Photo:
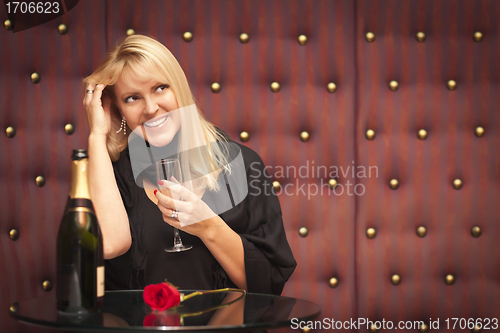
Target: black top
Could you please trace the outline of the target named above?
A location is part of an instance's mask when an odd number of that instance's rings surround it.
[[[131,229],[132,245],[128,252],[119,257],[105,261],[106,290],[135,289],[142,289],[149,284],[162,282],[166,279],[178,288],[202,290],[236,287],[211,253],[199,238],[180,231],[183,243],[193,245],[192,249],[184,252],[168,253],[163,250],[173,245],[173,227],[164,222],[160,210],[146,195],[144,188],[137,186],[132,170],[128,146],[121,154],[119,160],[113,163],[116,181],[128,215]],[[264,163],[258,154],[250,148],[235,142],[225,136],[229,142],[240,149],[243,158],[248,188],[248,194],[238,205],[219,215],[242,239],[248,292],[254,292],[280,295],[286,282],[297,266],[286,238],[279,201],[273,189],[272,182],[264,168]],[[218,194],[207,189],[202,198],[210,207],[211,197]],[[226,186],[223,177],[218,176],[219,186]]]

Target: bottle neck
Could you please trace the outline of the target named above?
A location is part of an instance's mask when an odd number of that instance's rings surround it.
[[[69,198],[74,199],[79,198],[91,200],[89,188],[88,177],[88,159],[84,159],[72,161],[71,168],[71,178],[72,180],[69,193]]]

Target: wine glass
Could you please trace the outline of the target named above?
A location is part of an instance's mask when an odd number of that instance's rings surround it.
[[[178,182],[176,183],[182,182],[182,176],[179,159],[162,159],[156,162],[156,167],[157,181],[163,180],[167,180],[173,182],[172,176]],[[179,234],[178,228],[174,228],[174,246],[169,248],[164,249],[167,252],[179,252],[188,250],[193,247],[190,245],[184,245]],[[183,200],[177,197],[175,198],[173,197],[171,192],[167,190],[167,194],[174,199]]]

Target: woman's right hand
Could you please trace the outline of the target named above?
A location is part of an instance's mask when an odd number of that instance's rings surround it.
[[[105,94],[103,96],[103,91],[105,87],[103,84],[94,85],[89,83],[86,88],[86,94],[83,101],[83,105],[85,106],[87,115],[90,133],[92,135],[100,135],[107,136],[111,130],[111,98]],[[87,90],[94,90],[93,94],[87,92]]]

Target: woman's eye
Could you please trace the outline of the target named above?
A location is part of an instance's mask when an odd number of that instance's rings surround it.
[[[125,103],[129,103],[134,101],[138,98],[134,96],[129,96],[131,97],[126,98]]]
[[[168,88],[170,86],[166,85],[162,85],[157,88],[157,92],[160,92]]]

